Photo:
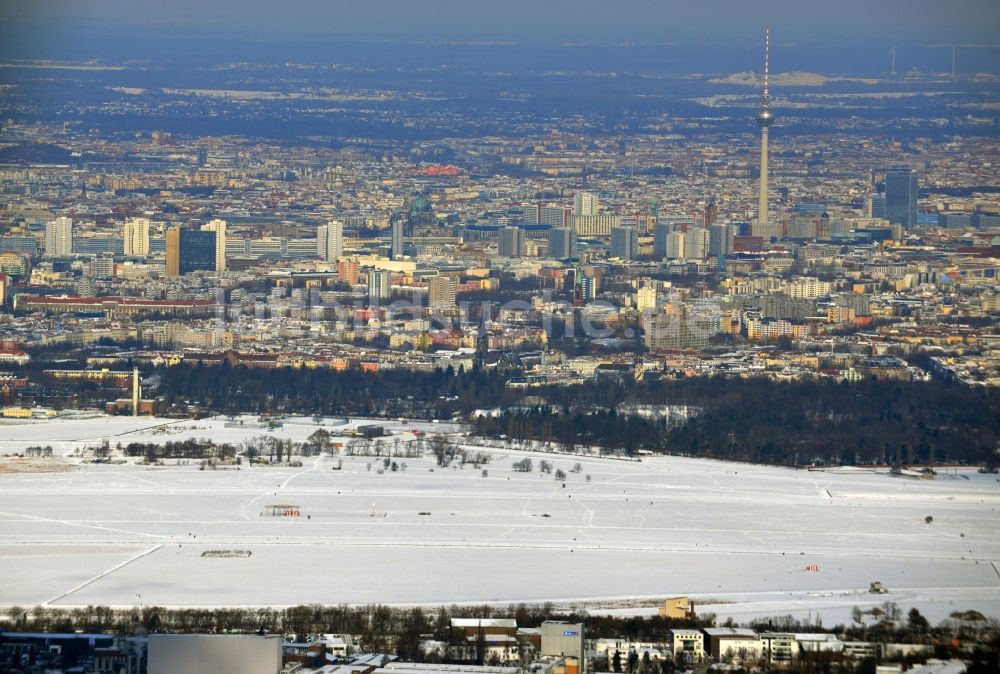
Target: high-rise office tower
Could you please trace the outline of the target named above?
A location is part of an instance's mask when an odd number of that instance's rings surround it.
[[[504,227],[500,230],[499,245],[499,255],[503,257],[520,257],[521,253],[522,237],[522,233],[520,228],[513,226]]]
[[[455,306],[457,290],[457,281],[453,278],[445,276],[438,276],[431,279],[429,286],[429,306],[435,308],[449,308]]]
[[[343,254],[343,223],[338,220],[331,220],[325,225],[320,225],[317,229],[317,256],[326,261],[337,261]]]
[[[653,255],[656,260],[662,260],[666,256],[667,248],[667,239],[669,235],[674,229],[674,224],[667,222],[657,222],[654,226],[654,232]]]
[[[170,278],[179,276],[196,271],[214,271],[217,257],[216,240],[216,233],[212,231],[204,231],[187,229],[176,226],[166,232],[166,276]]]
[[[226,221],[221,219],[214,219],[201,227],[201,231],[210,232],[214,232],[216,236],[216,246],[215,271],[224,271],[226,268]]]
[[[873,218],[886,218],[886,202],[884,194],[876,194],[869,197],[867,201],[867,216]]]
[[[690,227],[686,233],[684,248],[684,257],[691,260],[704,260],[708,256],[710,239],[709,231],[702,227]]]
[[[763,91],[760,110],[756,118],[756,122],[761,129],[761,149],[758,217],[754,227],[754,235],[769,239],[776,234],[775,229],[769,221],[768,194],[768,154],[769,128],[774,122],[774,116],[770,109],[769,88],[769,27],[765,34],[765,49]]]
[[[401,259],[404,255],[404,227],[405,221],[401,218],[396,217],[392,222],[391,227],[391,248],[390,255],[392,259]]]
[[[917,171],[904,167],[889,168],[885,172],[884,217],[894,224],[899,224],[908,229],[916,226],[917,216],[917,201],[919,188]]]
[[[618,258],[624,260],[631,260],[638,256],[638,240],[637,231],[631,227],[616,227],[611,230],[611,246],[610,253],[613,258]]]
[[[368,275],[368,294],[370,299],[385,299],[390,296],[391,280],[389,272],[384,270],[371,270]]]
[[[576,232],[571,228],[563,227],[549,229],[548,238],[548,257],[556,259],[560,259],[573,258],[577,256],[577,247]]]
[[[733,252],[735,227],[725,223],[715,223],[709,227],[709,255],[715,256],[722,255],[727,255]]]
[[[685,248],[686,236],[684,232],[678,231],[672,231],[667,235],[665,257],[668,259],[679,259],[684,257],[685,253]]]
[[[166,230],[164,237],[165,239],[165,277],[172,278],[180,276],[180,258],[181,252],[180,245],[181,229],[178,225]]]
[[[578,216],[590,216],[597,215],[599,210],[599,202],[597,196],[588,192],[577,192],[574,196],[573,215]]]
[[[149,254],[151,221],[148,218],[139,217],[135,218],[126,218],[123,230],[123,241],[124,255],[128,257],[145,257]]]
[[[46,243],[45,248],[47,257],[64,257],[72,255],[72,227],[73,223],[71,219],[67,217],[59,217],[54,220],[46,224]]]

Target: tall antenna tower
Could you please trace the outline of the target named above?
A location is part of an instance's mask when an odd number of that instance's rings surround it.
[[[760,178],[758,217],[757,223],[759,231],[758,235],[769,238],[771,234],[769,224],[768,201],[768,151],[769,127],[774,123],[774,116],[770,109],[769,86],[769,56],[770,30],[768,26],[765,32],[764,73],[763,86],[763,91],[760,109],[756,117],[756,122],[761,128],[761,145]]]
[[[895,66],[896,58],[896,46],[892,43],[890,52],[891,56],[891,69],[890,74],[894,76],[896,75],[896,64]]]

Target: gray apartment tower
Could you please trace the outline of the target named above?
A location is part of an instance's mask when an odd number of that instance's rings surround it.
[[[548,257],[556,259],[576,258],[577,254],[577,248],[576,233],[572,228],[558,227],[554,227],[548,231]]]
[[[638,256],[638,239],[637,232],[634,228],[621,226],[612,228],[611,233],[611,257],[626,260],[632,260]]]
[[[520,257],[522,244],[522,233],[521,229],[515,226],[507,226],[502,228],[499,233],[499,255],[503,257]]]
[[[401,218],[397,217],[392,221],[391,228],[391,258],[395,260],[400,259],[404,256],[404,227],[405,221]]]

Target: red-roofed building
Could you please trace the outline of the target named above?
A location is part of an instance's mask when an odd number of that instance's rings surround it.
[[[0,363],[5,364],[11,364],[22,365],[27,364],[30,360],[30,356],[15,343],[5,342],[0,345]]]
[[[182,316],[211,316],[219,305],[213,300],[151,300],[110,296],[89,298],[76,296],[39,296],[18,294],[14,300],[14,311],[28,313],[38,311],[49,313],[100,313],[111,318],[136,316],[161,313]]]

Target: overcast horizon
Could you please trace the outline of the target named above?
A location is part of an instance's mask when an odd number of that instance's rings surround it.
[[[765,25],[772,25],[777,41],[830,43],[841,41],[993,43],[1000,20],[1000,3],[983,0],[954,0],[948,3],[925,0],[842,0],[828,3],[766,0],[756,3],[710,0],[694,3],[657,0],[622,0],[613,4],[597,0],[553,0],[543,3],[515,0],[500,3],[466,2],[459,0],[373,0],[363,5],[335,0],[290,0],[281,4],[263,0],[176,0],[166,3],[149,0],[35,0],[22,3],[5,3],[0,11],[0,29],[6,43],[85,40],[98,35],[104,37],[207,38],[257,40],[349,38],[382,39],[558,41],[722,43],[747,44],[757,41]]]

